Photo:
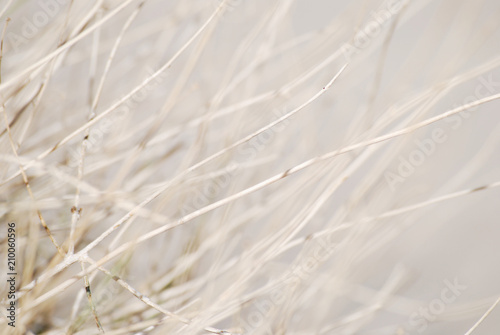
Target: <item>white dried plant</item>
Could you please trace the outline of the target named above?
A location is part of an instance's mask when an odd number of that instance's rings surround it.
[[[8,285],[0,286],[2,307],[0,334],[395,334],[496,334],[500,327],[498,254],[500,183],[500,22],[500,5],[497,1],[363,0],[184,0],[1,0],[2,29],[0,101],[0,224],[2,283],[7,281],[8,222],[16,225],[15,327],[9,326]]]

